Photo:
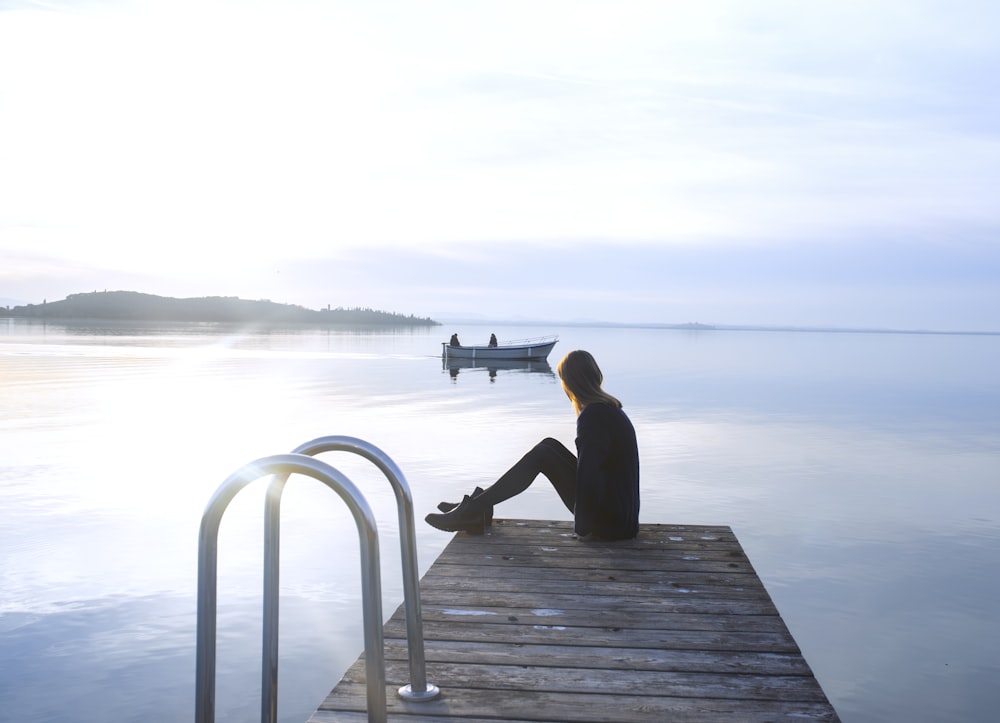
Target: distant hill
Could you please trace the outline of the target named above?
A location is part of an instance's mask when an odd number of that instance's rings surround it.
[[[301,306],[277,303],[265,300],[252,301],[231,297],[174,298],[128,291],[105,291],[69,295],[65,300],[0,309],[0,316],[56,320],[106,320],[261,323],[282,323],[324,325],[338,324],[349,325],[435,326],[439,323],[429,318],[422,318],[364,308],[312,310]]]

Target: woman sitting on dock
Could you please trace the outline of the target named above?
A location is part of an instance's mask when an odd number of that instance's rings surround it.
[[[569,353],[558,363],[557,370],[564,389],[577,414],[576,456],[556,439],[547,438],[538,443],[491,486],[484,490],[478,488],[458,504],[442,502],[438,507],[443,514],[428,514],[425,520],[440,530],[481,533],[492,519],[494,506],[526,490],[540,473],[547,477],[574,518],[574,528],[578,537],[610,540],[634,538],[638,531],[639,494],[639,460],[634,428],[624,412],[620,401],[602,389],[603,375],[590,352],[576,350]]]

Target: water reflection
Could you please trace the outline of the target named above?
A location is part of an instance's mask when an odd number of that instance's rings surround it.
[[[487,361],[470,359],[442,358],[442,369],[448,371],[453,381],[457,381],[460,371],[464,370],[481,371],[485,370],[488,374],[491,383],[495,382],[498,371],[537,373],[543,374],[553,377],[554,373],[547,360],[491,360]]]
[[[335,330],[296,334],[176,329],[176,333],[88,336],[0,321],[0,676],[0,721],[185,720],[193,705],[197,528],[202,508],[219,483],[247,460],[288,449],[323,434],[351,434],[383,447],[406,473],[420,517],[459,489],[488,483],[527,447],[546,435],[573,445],[575,416],[548,362],[444,361],[436,378],[439,344],[434,329],[364,334]],[[643,466],[643,521],[732,525],[820,682],[844,721],[989,720],[998,707],[996,551],[1000,545],[1000,377],[1000,337],[722,332],[696,333],[573,327],[559,330],[567,347],[592,350],[637,427]],[[346,507],[319,482],[291,483],[283,500],[281,721],[304,721],[361,651],[361,602],[355,531]],[[221,528],[218,722],[251,720],[258,706],[263,485],[236,499]],[[365,460],[331,459],[366,495],[382,532],[383,605],[387,614],[402,602],[396,502],[381,472]],[[504,506],[504,517],[569,519],[550,486],[537,484]],[[426,570],[451,538],[421,523],[417,531],[419,561]],[[510,339],[532,336],[532,328],[497,328]]]

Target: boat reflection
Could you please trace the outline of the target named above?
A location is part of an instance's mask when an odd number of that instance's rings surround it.
[[[448,371],[453,381],[457,379],[460,371],[464,370],[469,371],[486,372],[491,382],[495,381],[497,374],[499,370],[514,372],[539,373],[554,376],[554,372],[546,359],[536,360],[479,360],[448,357],[442,359],[442,369]]]

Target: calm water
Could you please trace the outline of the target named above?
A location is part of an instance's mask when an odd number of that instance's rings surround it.
[[[543,435],[573,444],[574,416],[551,369],[443,370],[439,344],[456,330],[465,341],[561,334],[551,362],[573,348],[589,348],[603,366],[608,390],[622,398],[638,430],[643,461],[643,522],[732,525],[833,704],[845,721],[987,721],[1000,709],[1000,562],[1000,337],[459,326],[415,331],[248,331],[217,326],[63,326],[0,322],[0,720],[90,723],[123,720],[188,721],[193,713],[197,528],[206,503],[221,481],[245,463],[326,434],[362,437],[385,450],[406,473],[420,517],[442,499],[491,479]],[[292,479],[283,502],[281,719],[303,722],[362,649],[357,536],[345,507],[314,480]],[[242,492],[224,518],[220,543],[218,721],[254,721],[259,714],[259,644],[263,481]],[[383,589],[387,616],[402,602],[394,506],[387,482],[371,465],[343,453],[325,456],[367,493],[382,530]],[[566,518],[548,485],[539,484],[497,512],[510,517]],[[426,570],[450,537],[419,523],[420,571]]]

